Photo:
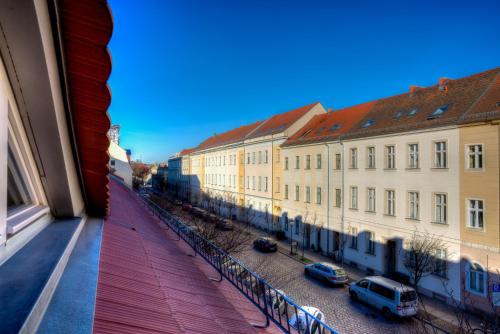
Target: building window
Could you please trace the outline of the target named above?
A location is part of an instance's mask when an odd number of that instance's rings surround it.
[[[352,209],[358,209],[358,188],[355,186],[351,186],[350,189],[351,208]]]
[[[335,200],[336,198],[335,206],[339,208],[340,208],[342,203],[340,202],[342,202],[341,195],[341,189],[335,189]]]
[[[300,167],[300,157],[298,156],[296,156],[296,160],[295,169],[299,169]]]
[[[340,170],[341,168],[341,154],[335,154],[335,168],[336,170]]]
[[[321,203],[322,197],[321,199],[322,194],[321,187],[317,187],[316,196],[316,202],[317,204],[321,204]]]
[[[256,152],[252,152],[252,164],[256,164]]]
[[[409,193],[408,191],[408,218],[416,220],[420,219],[419,218],[419,192],[414,191],[410,191]]]
[[[288,186],[286,183],[284,186],[284,199],[288,199]]]
[[[115,165],[115,159],[111,159],[110,161],[110,165],[114,167]]]
[[[280,193],[280,177],[276,177],[276,193]]]
[[[251,162],[250,153],[247,153],[247,164],[250,164]]]
[[[252,190],[255,190],[256,188],[256,178],[254,175],[252,178]]]
[[[284,170],[288,170],[289,168],[289,161],[288,157],[285,157],[285,159]]]
[[[297,217],[295,219],[295,234],[298,235],[299,235],[300,231],[300,219],[301,218]]]
[[[447,166],[447,151],[446,142],[442,141],[438,142],[435,142],[434,145],[435,154],[434,163],[435,168],[446,168]]]
[[[316,167],[317,169],[321,169],[322,167],[322,156],[321,154],[317,154],[316,159]]]
[[[447,254],[446,249],[436,249],[436,251],[434,259],[434,275],[445,278],[447,277]]]
[[[367,211],[370,212],[375,212],[376,206],[375,188],[368,188],[367,191]]]
[[[288,217],[285,213],[283,216],[284,226],[285,231],[288,231],[289,227],[289,224]]]
[[[375,147],[368,147],[367,150],[367,168],[375,168]]]
[[[357,168],[358,164],[357,163],[357,148],[351,148],[350,151],[350,168],[354,168],[353,169]]]
[[[468,291],[481,295],[485,295],[486,289],[486,271],[479,263],[474,263],[469,266],[469,269],[467,275],[467,279],[466,286]]]
[[[367,231],[366,234],[366,253],[368,254],[375,255],[375,236],[373,232],[369,231]]]
[[[310,155],[306,155],[306,165],[305,169],[310,169]]]
[[[418,144],[409,144],[408,147],[408,168],[419,168],[419,159]]]
[[[305,201],[306,203],[310,203],[310,187],[308,186],[306,186]]]
[[[268,190],[268,177],[264,177],[264,191],[267,192]]]
[[[386,146],[386,168],[389,169],[394,169],[396,168],[395,153],[395,146],[393,145],[388,145],[390,146]]]
[[[295,200],[298,201],[299,201],[300,197],[300,187],[297,185],[296,184],[295,191]]]
[[[476,144],[472,145],[467,145],[467,157],[468,161],[467,165],[469,169],[482,169],[483,167],[483,146],[480,144]]]
[[[468,219],[468,227],[473,228],[483,229],[484,227],[484,205],[483,200],[471,199],[470,201],[469,199],[468,212],[469,210]]]
[[[247,189],[250,189],[250,181],[249,176],[246,177],[247,185]]]
[[[258,163],[261,164],[262,164],[262,151],[258,151]]]
[[[358,229],[353,227],[351,229],[351,239],[350,248],[353,249],[357,250],[358,246]]]
[[[445,224],[447,221],[447,195],[445,194],[434,194],[435,210],[435,222]]]
[[[262,177],[260,176],[258,176],[258,191],[261,191],[262,189]]]
[[[395,216],[395,191],[393,190],[387,190],[385,191],[386,195],[386,215]]]

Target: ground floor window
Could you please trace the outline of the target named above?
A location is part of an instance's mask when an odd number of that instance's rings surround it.
[[[486,290],[486,272],[484,268],[480,264],[476,263],[472,263],[466,272],[467,276],[467,280],[466,285],[468,291],[478,294],[484,295]]]

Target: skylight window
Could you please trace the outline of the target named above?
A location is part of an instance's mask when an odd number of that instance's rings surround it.
[[[415,108],[413,109],[408,113],[408,117],[411,117],[415,115],[418,111],[418,110],[419,109]]]
[[[339,123],[335,123],[337,124],[332,125],[329,130],[329,132],[333,132],[341,128],[341,124]]]
[[[370,119],[366,121],[361,127],[363,128],[367,128],[373,125],[376,122],[372,119]]]
[[[439,107],[426,118],[429,119],[433,119],[441,117],[441,115],[445,113],[448,109],[448,105],[443,105]]]
[[[396,120],[401,118],[403,114],[403,113],[402,111],[398,111],[394,116],[394,120],[395,118]]]

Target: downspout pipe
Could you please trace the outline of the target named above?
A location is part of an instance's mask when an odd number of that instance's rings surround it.
[[[344,144],[342,140],[342,137],[339,137],[339,142],[342,148],[342,160],[341,165],[342,169],[341,176],[342,174],[341,181],[342,202],[341,205],[341,237],[339,238],[340,242],[340,258],[342,265],[344,262],[344,245],[345,233],[344,229],[345,219],[345,204],[346,206],[345,197],[345,175],[344,156],[345,158],[344,151]]]
[[[326,255],[328,256],[330,248],[330,236],[331,232],[330,227],[330,146],[327,142],[326,144],[327,150],[327,240]]]

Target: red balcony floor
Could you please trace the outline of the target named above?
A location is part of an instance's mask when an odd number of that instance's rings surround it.
[[[208,278],[218,276],[214,268],[201,258],[189,256],[194,251],[182,241],[176,241],[173,233],[169,231],[144,208],[134,193],[115,181],[110,180],[110,214],[104,225],[100,261],[93,333],[282,333],[275,325],[271,324],[268,328],[260,329],[253,327],[252,323],[265,324],[265,316],[252,304],[228,281],[214,282]]]

